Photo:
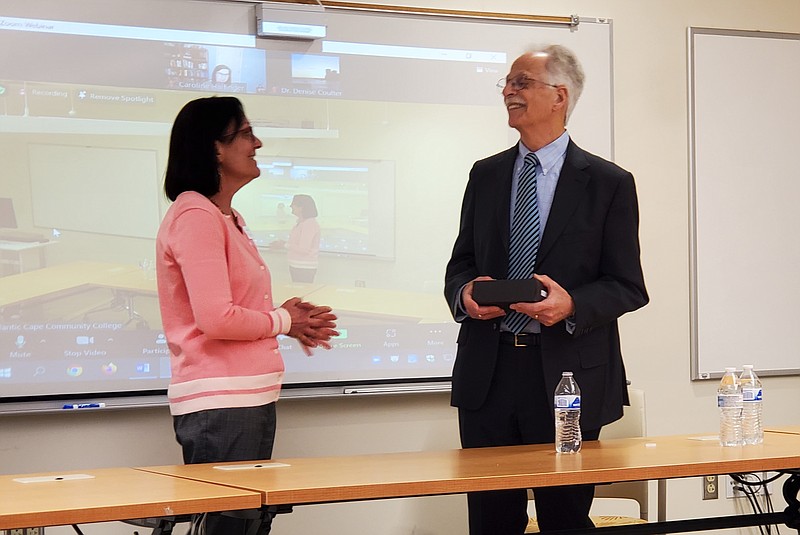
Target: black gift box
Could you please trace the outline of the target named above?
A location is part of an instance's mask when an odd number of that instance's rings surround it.
[[[528,279],[491,280],[483,281],[475,281],[473,287],[472,298],[481,306],[495,305],[507,309],[511,303],[528,302],[537,302],[543,300],[546,296],[546,292],[541,282],[536,279]]]

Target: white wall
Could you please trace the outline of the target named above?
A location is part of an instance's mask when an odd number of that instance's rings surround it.
[[[535,3],[516,0],[425,1],[417,3],[427,7],[524,13],[610,17],[614,22],[616,161],[636,174],[639,194],[644,268],[652,303],[622,321],[623,346],[629,376],[636,387],[646,391],[649,435],[713,432],[716,426],[714,382],[692,383],[689,379],[689,283],[686,27],[696,26],[800,32],[800,4],[795,0],[659,0],[543,0]],[[345,454],[457,447],[455,415],[443,393],[376,398],[285,400],[280,403],[276,457]],[[0,474],[119,465],[143,465],[181,462],[166,408],[82,414],[0,416]],[[453,534],[465,532],[463,497],[447,497],[347,505],[306,507],[276,521],[274,533],[298,534],[314,531],[330,533],[366,532],[384,534]],[[765,423],[772,425],[800,423],[800,377],[765,378]],[[702,501],[698,479],[670,481],[668,516],[672,518],[735,512],[733,500]],[[747,330],[748,316],[758,307],[744,302],[741,310],[732,311],[742,323],[730,336],[753,336]],[[85,533],[132,533],[134,529],[100,526]],[[769,80],[764,80],[763,91],[752,99],[770,98]],[[733,364],[746,363],[749,355],[730,355]],[[747,64],[742,64],[742,76],[747,76]]]

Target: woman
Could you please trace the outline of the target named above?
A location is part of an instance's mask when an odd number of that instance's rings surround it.
[[[267,459],[271,457],[276,423],[275,402],[279,396],[284,367],[276,336],[283,334],[296,338],[307,353],[316,346],[329,347],[329,339],[336,334],[334,316],[328,307],[317,307],[293,297],[277,308],[273,305],[270,272],[249,236],[243,219],[230,205],[235,192],[261,174],[254,156],[262,144],[254,134],[238,99],[231,97],[210,97],[189,102],[178,115],[172,129],[164,192],[172,202],[157,235],[157,281],[163,325],[171,353],[172,378],[167,391],[176,434],[186,463]],[[207,535],[245,533],[246,520],[229,516],[209,515],[205,525]]]
[[[299,194],[294,196],[290,206],[293,215],[297,216],[297,222],[290,232],[288,242],[277,240],[270,245],[274,248],[286,248],[291,280],[295,282],[313,283],[317,271],[320,240],[320,227],[316,218],[318,213],[314,199],[310,195]]]

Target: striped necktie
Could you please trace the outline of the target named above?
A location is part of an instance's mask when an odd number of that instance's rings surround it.
[[[536,179],[536,168],[539,163],[538,159],[532,151],[525,156],[522,169],[518,181],[514,211],[510,235],[508,279],[524,279],[532,277],[540,239],[540,225]],[[531,319],[528,315],[512,311],[505,318],[506,326],[515,334],[520,333]]]

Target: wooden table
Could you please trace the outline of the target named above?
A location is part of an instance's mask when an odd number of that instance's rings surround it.
[[[769,431],[762,445],[730,448],[720,447],[718,441],[696,436],[633,438],[587,442],[579,455],[557,455],[550,445],[522,446],[317,458],[302,458],[258,462],[106,469],[58,474],[63,480],[23,483],[15,480],[46,475],[0,476],[0,529],[107,521],[240,509],[255,509],[263,505],[302,504],[460,493],[475,491],[674,478],[741,472],[794,470],[800,467],[800,434]],[[785,512],[651,523],[630,526],[601,528],[605,533],[623,531],[642,535],[782,523],[800,529],[800,474],[794,474],[784,482],[784,496],[789,505]],[[87,474],[90,478],[68,479],[73,474]]]
[[[148,467],[144,471],[258,491],[265,505],[288,504],[305,504],[459,493],[476,491],[675,478],[758,471],[776,471],[800,468],[800,435],[767,432],[763,445],[731,448],[720,447],[718,441],[696,436],[633,438],[585,442],[579,455],[557,455],[551,445],[521,446],[399,453],[343,457],[283,459],[258,463],[233,463]],[[731,517],[655,523],[628,527],[642,533],[660,533],[756,525],[764,521],[791,522],[784,517],[756,518],[754,514]],[[795,476],[795,489],[800,488],[800,477]],[[800,514],[795,499],[795,517]]]
[[[115,468],[45,474],[11,475],[0,476],[0,529],[7,529],[98,522],[188,514],[202,512],[260,508],[262,496],[251,491],[161,475],[130,468]],[[32,478],[42,478],[42,481],[21,482]]]

